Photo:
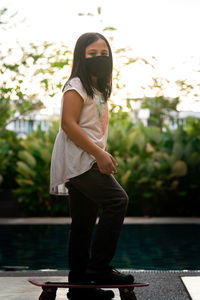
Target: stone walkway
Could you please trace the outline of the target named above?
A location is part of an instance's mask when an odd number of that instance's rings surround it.
[[[183,282],[184,278],[186,278],[186,282],[189,278],[200,280],[200,271],[187,271],[183,272],[179,271],[144,271],[124,270],[125,272],[129,272],[134,275],[136,282],[148,282],[150,283],[149,287],[135,288],[135,293],[137,300],[190,300],[188,299],[199,300],[200,296],[198,292],[199,281],[196,284],[196,295],[194,292],[191,299],[186,288]],[[53,272],[33,272],[29,271],[15,272],[6,272],[0,271],[0,299],[5,300],[34,300],[38,299],[41,292],[41,288],[31,285],[28,281],[28,279],[37,279],[43,281],[66,281],[68,272],[61,271]],[[57,300],[67,299],[66,294],[67,290],[63,289],[59,289],[57,293]],[[115,300],[120,300],[118,290],[115,289]],[[195,286],[192,287],[193,291],[195,292]]]

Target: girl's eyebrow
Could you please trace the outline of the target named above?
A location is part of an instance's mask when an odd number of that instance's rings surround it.
[[[88,51],[97,51],[97,49],[96,49],[90,48],[92,49],[88,49]],[[109,51],[105,48],[105,49],[100,50],[102,51],[107,51],[107,52]]]
[[[89,51],[97,51],[97,49],[91,49],[93,48],[89,49],[87,50]]]

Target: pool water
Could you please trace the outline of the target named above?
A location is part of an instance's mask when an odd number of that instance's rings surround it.
[[[152,225],[142,225],[124,224],[122,230],[115,256],[111,264],[118,268],[126,269],[163,270],[200,270],[200,224],[191,224],[187,225],[177,224],[168,224],[162,225],[158,224]],[[63,270],[68,269],[68,261],[67,263],[68,251],[67,247],[69,232],[69,225],[0,225],[0,268],[3,266],[28,266],[30,270],[49,269],[54,269]]]

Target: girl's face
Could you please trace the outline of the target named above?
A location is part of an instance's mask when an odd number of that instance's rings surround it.
[[[86,47],[85,52],[85,58],[89,58],[97,56],[109,56],[109,51],[108,47],[106,43],[103,39],[98,39],[98,40],[92,43]]]

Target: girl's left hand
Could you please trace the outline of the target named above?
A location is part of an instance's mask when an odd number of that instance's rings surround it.
[[[98,167],[101,173],[109,175],[112,174],[116,173],[117,171],[115,167],[116,165],[117,167],[117,163],[113,156],[109,153],[103,150],[102,150],[95,156],[97,163]]]

